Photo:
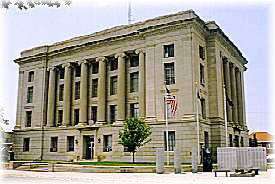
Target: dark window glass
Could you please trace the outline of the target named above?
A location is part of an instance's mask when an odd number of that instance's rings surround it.
[[[32,111],[26,111],[26,122],[25,127],[31,127],[32,117]]]
[[[51,137],[50,152],[57,152],[58,148],[58,137]]]
[[[237,135],[235,135],[234,139],[235,147],[239,147],[239,136]]]
[[[139,115],[139,104],[137,103],[134,103],[130,104],[130,116],[133,117],[138,117]]]
[[[199,46],[199,56],[203,61],[205,58],[205,48],[201,46]]]
[[[96,120],[97,122],[97,106],[92,106],[91,109],[91,118],[95,124]]]
[[[139,73],[137,72],[133,72],[135,73],[130,73],[130,92],[138,92],[139,78]]]
[[[81,66],[78,66],[78,64],[75,68],[75,77],[80,77],[81,75]]]
[[[33,101],[33,87],[28,87],[27,92],[27,103],[32,103]]]
[[[117,106],[115,105],[110,105],[110,122],[112,123],[116,121],[117,111]]]
[[[112,71],[117,70],[118,66],[118,62],[117,58],[113,58],[115,57],[109,59],[109,70]]]
[[[175,78],[174,67],[174,63],[164,63],[164,69],[165,77],[165,81],[167,85],[175,84]]]
[[[63,110],[58,110],[58,126],[61,126],[62,125],[63,117]]]
[[[74,151],[74,136],[67,136],[67,150],[68,152],[73,151]]]
[[[74,123],[76,126],[79,122],[79,109],[75,109],[74,112]]]
[[[164,45],[164,58],[173,57],[174,57],[174,44],[169,44],[171,45]]]
[[[168,131],[168,147],[169,151],[174,151],[175,143],[175,131]],[[167,144],[166,135],[166,131],[164,131],[164,141],[165,151],[167,151]]]
[[[79,82],[75,82],[75,100],[81,99],[80,98],[80,82],[78,81]]]
[[[205,103],[205,99],[201,98],[200,100],[201,104],[201,108],[202,118],[205,119],[206,119],[206,110]]]
[[[205,131],[204,134],[204,138],[205,148],[209,148],[209,135],[207,131]]]
[[[244,141],[242,136],[240,140],[241,147],[244,147]]]
[[[205,78],[204,71],[204,67],[201,63],[200,65],[200,83],[201,85],[205,85]]]
[[[110,95],[114,95],[117,94],[117,76],[114,76],[110,78]]]
[[[93,63],[92,64],[92,74],[97,74],[99,71],[99,63],[97,62]]]
[[[137,55],[130,57],[130,67],[135,67],[139,66],[139,56],[135,56]]]
[[[98,79],[92,79],[92,97],[97,97],[98,87]]]
[[[23,152],[29,152],[30,142],[30,138],[24,138],[23,141]]]
[[[64,88],[64,84],[61,84],[59,87],[59,101],[63,101]]]
[[[59,71],[59,77],[60,79],[64,79],[64,68],[60,68]]]
[[[229,134],[229,146],[232,147],[233,147],[233,139],[232,141],[233,137],[232,139],[232,134]]]
[[[103,152],[108,152],[112,151],[112,135],[104,135],[103,137],[104,141],[103,139],[104,143],[103,141],[104,147],[103,148]]]
[[[30,71],[28,75],[28,82],[33,82],[34,80],[34,71]]]

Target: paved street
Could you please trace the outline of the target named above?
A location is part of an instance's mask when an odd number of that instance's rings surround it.
[[[88,173],[66,172],[44,172],[46,173],[38,172],[23,171],[7,170],[2,170],[0,183],[7,184],[19,183],[22,184],[36,183],[42,184],[51,183],[66,184],[70,183],[77,184],[83,183],[90,184],[145,184],[159,183],[166,184],[178,183],[191,184],[225,184],[229,183],[240,184],[260,184],[275,183],[275,179],[271,177],[275,175],[275,171],[274,169],[267,172],[260,172],[260,175],[255,177],[249,178],[226,178],[223,173],[218,173],[220,177],[215,178],[213,173],[202,173],[194,174],[190,173],[180,174],[163,174],[143,173],[145,174],[137,173],[116,173],[118,174],[110,173]]]

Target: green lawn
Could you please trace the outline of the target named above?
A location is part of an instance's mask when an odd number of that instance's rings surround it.
[[[155,163],[134,163],[134,164],[130,162],[114,162],[104,161],[102,162],[79,162],[80,165],[90,165],[105,166],[155,166]]]

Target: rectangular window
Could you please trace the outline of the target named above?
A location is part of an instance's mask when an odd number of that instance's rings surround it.
[[[79,122],[79,109],[74,109],[74,123],[76,126]]]
[[[62,125],[63,117],[63,110],[58,110],[58,126],[61,126]]]
[[[103,152],[108,152],[112,151],[112,135],[104,135],[103,137],[104,141],[103,139],[104,143],[103,141],[104,147],[103,148]]]
[[[135,55],[136,56],[131,56],[130,59],[130,67],[135,67],[139,66],[139,56]]]
[[[58,137],[51,137],[50,148],[50,152],[57,152],[58,148]]]
[[[73,153],[74,149],[74,136],[67,136],[67,152],[71,152],[72,151]]]
[[[114,76],[110,78],[110,95],[114,95],[117,94],[117,76]]]
[[[59,71],[59,79],[64,79],[64,71],[65,73],[64,68],[60,68]]]
[[[168,131],[168,151],[174,151],[175,145],[175,131]],[[166,131],[164,131],[164,141],[165,151],[167,151],[167,142],[166,135]]]
[[[28,75],[28,82],[33,82],[34,80],[34,71],[30,71]]]
[[[232,134],[229,134],[229,146],[232,147],[233,147],[233,139],[232,141],[233,137],[232,139]]]
[[[92,79],[92,97],[97,97],[98,87],[98,79],[96,78],[97,79]]]
[[[32,87],[28,87],[27,92],[27,103],[32,103],[33,101],[33,85]]]
[[[59,101],[63,101],[64,88],[64,84],[61,84],[59,87]]]
[[[94,124],[97,120],[97,106],[92,106],[91,109],[91,120],[93,120]]]
[[[97,74],[99,71],[99,63],[97,62],[93,63],[92,64],[92,74]]]
[[[78,64],[75,68],[75,77],[80,77],[81,75],[81,66],[78,66]]]
[[[200,59],[204,60],[205,58],[205,48],[201,46],[199,46],[199,55]]]
[[[118,62],[117,58],[113,58],[115,57],[109,59],[109,70],[111,71],[113,71],[117,70],[118,66]]]
[[[133,117],[138,117],[139,115],[139,104],[137,103],[134,103],[130,104],[130,116]]]
[[[174,57],[174,44],[169,44],[171,45],[164,45],[164,58],[173,57]]]
[[[137,72],[133,72],[135,73],[130,73],[130,92],[138,92],[138,88],[139,82],[138,84],[139,80],[139,73]]]
[[[201,98],[200,100],[201,104],[201,108],[202,118],[205,119],[206,119],[206,112],[205,99]]]
[[[112,123],[116,121],[117,113],[117,106],[115,105],[110,105],[110,122]]]
[[[205,84],[205,80],[204,67],[201,63],[200,66],[200,84],[204,86]]]
[[[176,84],[175,83],[175,78],[174,67],[174,63],[164,63],[164,67],[165,79],[166,85]]]
[[[244,142],[243,137],[241,137],[240,142],[241,147],[244,147]]]
[[[237,135],[235,135],[234,139],[235,147],[239,147],[239,136]]]
[[[204,131],[204,140],[205,148],[209,148],[209,135],[207,131]]]
[[[32,111],[26,111],[26,122],[25,127],[31,127],[32,117]]]
[[[24,138],[23,141],[23,152],[29,152],[30,142],[30,138]]]
[[[80,82],[78,81],[79,82],[75,82],[75,100],[81,99],[80,98]]]

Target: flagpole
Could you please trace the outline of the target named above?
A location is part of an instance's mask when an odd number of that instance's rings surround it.
[[[168,111],[166,99],[168,94],[167,93],[166,91],[165,96],[165,100],[164,98],[165,102],[165,115],[166,129],[166,149],[167,153],[166,151],[167,157],[167,166],[169,166],[169,150],[168,135],[168,129],[169,131],[168,126],[168,116],[167,118],[168,114]]]
[[[199,165],[200,161],[200,136],[199,121],[199,111],[198,102],[198,98],[197,96],[199,92],[198,89],[198,85],[197,85],[198,83],[197,82],[195,83],[196,87],[196,119],[197,135],[197,148],[198,162]]]
[[[226,88],[224,84],[223,87],[224,101],[224,114],[225,128],[225,147],[229,146],[228,145],[228,132],[227,117],[227,108],[226,103],[227,105],[226,92]]]

